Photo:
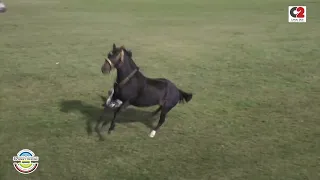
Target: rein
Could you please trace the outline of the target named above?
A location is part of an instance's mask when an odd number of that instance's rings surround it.
[[[121,53],[118,54],[116,58],[117,59],[121,59],[117,61],[116,64],[113,64],[112,62],[108,57],[105,59],[109,64],[111,68],[111,69],[116,68],[116,65],[121,64],[119,65],[120,67],[122,63],[123,65],[124,59],[124,53],[122,49]]]
[[[116,82],[116,84],[118,84],[120,88],[128,82],[135,74],[138,70],[139,69],[136,69],[132,72],[124,79],[119,83]]]

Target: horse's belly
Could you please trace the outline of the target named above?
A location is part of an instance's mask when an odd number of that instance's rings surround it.
[[[138,107],[145,107],[157,105],[159,104],[159,100],[158,98],[154,98],[146,96],[147,97],[140,97],[132,102],[131,104]]]

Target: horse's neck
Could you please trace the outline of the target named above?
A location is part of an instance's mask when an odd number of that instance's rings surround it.
[[[124,66],[118,69],[117,70],[117,76],[116,80],[118,84],[119,83],[129,76],[134,70],[139,69],[137,65],[136,65],[132,59],[131,58],[131,62],[130,62],[127,60],[124,61],[128,63],[126,64],[124,64]]]
[[[117,83],[119,83],[129,76],[129,75],[136,69],[130,66],[127,66],[122,68],[117,69],[117,79],[116,77]]]

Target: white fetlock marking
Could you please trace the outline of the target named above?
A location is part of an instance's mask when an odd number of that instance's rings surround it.
[[[114,93],[114,89],[111,89],[111,93],[108,98],[106,102],[107,105],[110,105],[111,104],[111,100]]]
[[[122,101],[117,99],[116,101],[119,107],[123,102]]]
[[[4,3],[0,2],[0,8],[6,8],[6,7]]]
[[[156,132],[155,130],[152,130],[150,134],[149,133],[149,137],[153,138],[155,136]]]

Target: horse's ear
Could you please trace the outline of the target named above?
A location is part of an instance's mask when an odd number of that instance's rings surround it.
[[[114,42],[113,44],[113,50],[117,49],[116,48],[116,46]]]

